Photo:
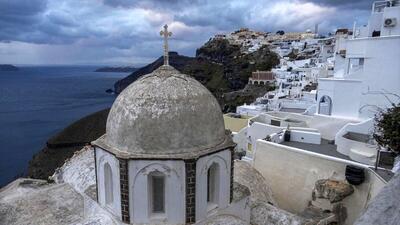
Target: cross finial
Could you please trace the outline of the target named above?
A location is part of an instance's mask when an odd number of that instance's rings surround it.
[[[173,33],[168,31],[168,26],[166,23],[163,28],[165,29],[161,31],[160,30],[160,35],[164,37],[164,65],[169,65],[168,44],[168,37],[171,37]]]

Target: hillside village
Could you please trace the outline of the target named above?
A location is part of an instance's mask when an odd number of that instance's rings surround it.
[[[370,17],[366,26],[340,29],[328,37],[319,36],[318,30],[293,33],[282,31],[275,33],[260,32],[242,28],[229,34],[217,34],[198,50],[195,57],[186,57],[168,51],[168,25],[163,26],[165,56],[116,83],[114,89],[119,95],[109,113],[103,133],[87,143],[50,176],[51,184],[44,180],[23,178],[18,179],[0,190],[0,224],[26,224],[27,220],[42,224],[248,224],[256,225],[335,224],[351,225],[398,224],[400,192],[400,161],[395,149],[376,142],[376,124],[380,114],[393,107],[399,107],[400,97],[400,44],[400,1],[379,1],[373,3]]]

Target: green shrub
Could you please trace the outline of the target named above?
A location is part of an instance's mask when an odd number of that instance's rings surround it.
[[[387,109],[379,113],[375,117],[375,123],[376,121],[375,127],[374,138],[378,143],[380,145],[387,148],[391,151],[398,155],[400,154],[400,104],[393,104],[393,107]]]

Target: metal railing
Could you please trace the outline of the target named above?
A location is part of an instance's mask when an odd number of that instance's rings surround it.
[[[374,12],[382,12],[384,8],[389,7],[393,7],[400,6],[400,0],[387,0],[385,1],[377,1],[373,3],[372,10]]]

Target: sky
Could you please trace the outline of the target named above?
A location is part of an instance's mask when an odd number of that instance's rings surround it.
[[[371,11],[372,1],[367,0],[185,0],[0,0],[0,64],[9,63],[19,65],[24,64],[47,65],[142,65],[151,62],[162,54],[162,39],[159,32],[164,24],[168,24],[173,34],[170,42],[170,50],[185,55],[194,56],[197,49],[214,35],[218,33],[229,33],[242,27],[247,27],[253,30],[269,32],[274,32],[278,30],[291,31],[304,31],[308,29],[314,29],[315,24],[319,24],[319,29],[321,33],[333,32],[338,28],[346,27],[351,28],[354,21],[360,24],[366,24]]]

